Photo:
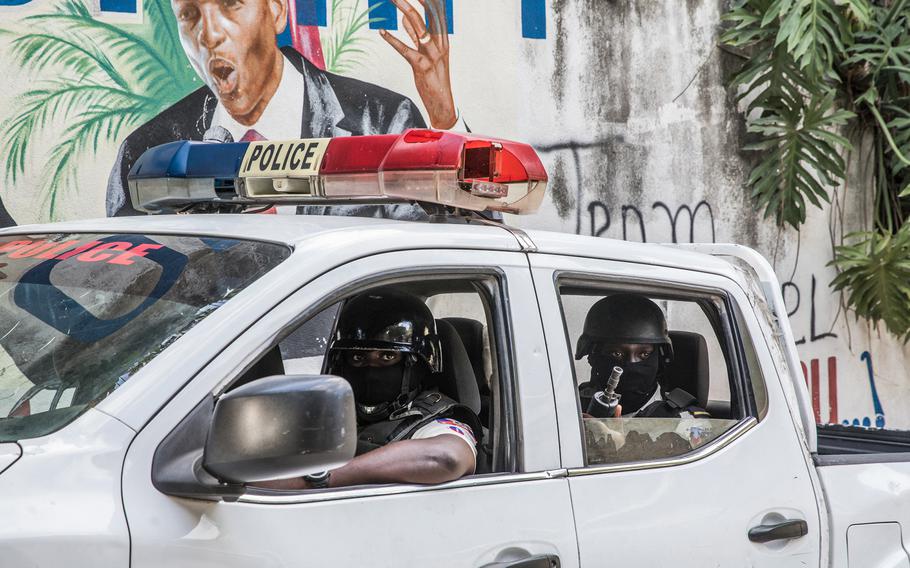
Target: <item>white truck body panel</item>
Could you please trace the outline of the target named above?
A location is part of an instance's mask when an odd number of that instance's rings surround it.
[[[119,421],[92,408],[65,428],[49,436],[21,441],[22,457],[0,474],[0,525],[0,566],[21,567],[65,566],[75,568],[96,568],[100,566],[129,567],[129,536],[121,492],[121,474],[127,447],[135,432]]]
[[[49,437],[0,444],[0,515],[12,521],[0,525],[0,566],[235,566],[420,565],[473,567],[540,554],[558,554],[563,566],[808,566],[854,568],[910,565],[910,456],[899,454],[813,464],[817,433],[776,279],[768,264],[747,248],[725,245],[657,246],[529,230],[530,243],[501,227],[455,224],[425,224],[352,218],[245,215],[179,215],[110,219],[10,228],[0,235],[79,232],[201,235],[266,240],[294,247],[291,257],[210,315],[92,409]],[[520,473],[470,477],[435,487],[400,485],[287,495],[248,494],[236,501],[210,501],[169,497],[151,485],[153,453],[167,434],[205,397],[220,393],[230,380],[275,341],[279,332],[338,290],[379,275],[465,268],[497,269],[505,277],[521,453]],[[724,290],[741,308],[768,388],[769,410],[760,422],[741,422],[727,437],[682,460],[658,464],[620,464],[595,471],[585,469],[573,371],[553,282],[554,270]],[[773,516],[806,519],[810,534],[798,539],[759,546],[745,539],[748,529]],[[769,320],[753,299],[753,282],[731,263],[715,256],[740,258],[752,266],[764,296],[779,318]]]
[[[585,468],[582,453],[575,384],[567,358],[551,358],[552,371],[556,388],[563,462],[568,471],[577,527],[582,566],[593,566],[605,559],[618,566],[675,566],[698,568],[711,565],[728,566],[741,565],[772,568],[818,566],[820,550],[820,519],[809,473],[811,463],[805,462],[781,384],[788,376],[779,377],[773,362],[764,352],[759,358],[768,392],[768,414],[758,423],[751,417],[741,424],[739,436],[722,446],[720,438],[705,448],[704,457],[693,461],[667,459],[667,467],[643,467],[634,463]],[[576,276],[587,275],[606,281],[651,284],[725,291],[741,309],[749,337],[762,337],[746,297],[734,280],[710,273],[634,263],[552,255],[530,255],[544,321],[561,320],[554,279],[560,271]],[[810,533],[801,539],[758,544],[747,540],[749,529],[776,515],[783,519],[805,519]],[[548,326],[547,337],[550,353],[573,351],[559,326]],[[661,546],[653,546],[656,537]]]
[[[323,275],[274,308],[208,365],[144,428],[131,446],[124,473],[124,499],[130,521],[134,568],[164,565],[244,567],[261,566],[315,566],[367,564],[375,566],[427,565],[440,566],[481,566],[513,555],[558,554],[564,567],[578,566],[569,489],[560,472],[555,417],[546,362],[546,351],[537,313],[517,303],[510,314],[514,331],[515,370],[521,389],[519,416],[525,440],[534,440],[523,448],[524,474],[471,478],[431,487],[390,486],[273,497],[246,496],[237,502],[208,502],[174,498],[157,492],[150,480],[153,453],[163,439],[202,398],[215,391],[273,342],[278,331],[334,292],[370,276],[461,267],[496,267],[503,271],[511,298],[532,298],[533,289],[524,256],[516,253],[429,250],[369,256]]]
[[[845,456],[843,465],[828,465],[818,468],[825,494],[831,526],[831,568],[896,567],[910,565],[907,552],[910,548],[910,456],[904,454],[895,454],[893,458],[903,461],[887,461],[879,456],[881,463],[848,463],[859,456]],[[877,550],[871,558],[859,553],[863,550]],[[878,557],[879,563],[873,562]]]

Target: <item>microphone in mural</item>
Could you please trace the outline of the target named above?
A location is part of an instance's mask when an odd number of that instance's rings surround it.
[[[204,84],[132,132],[121,145],[109,179],[106,202],[107,215],[138,214],[129,204],[126,176],[134,161],[149,147],[181,139],[202,140],[213,127],[225,129],[233,140],[241,141],[397,133],[411,127],[462,128],[453,99],[448,64],[449,49],[444,0],[424,0],[424,14],[405,0],[391,0],[400,12],[409,43],[382,29],[381,36],[412,68],[415,86],[428,113],[426,121],[412,100],[383,87],[326,71],[326,58],[315,26],[301,25],[298,15],[313,7],[314,0],[247,0],[238,3],[213,0],[174,0],[170,3],[184,54]],[[286,36],[290,25],[291,44],[280,48],[276,37]],[[398,216],[388,211],[368,212],[372,215]]]

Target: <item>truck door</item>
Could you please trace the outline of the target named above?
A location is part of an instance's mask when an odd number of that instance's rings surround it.
[[[819,566],[820,542],[819,512],[809,473],[809,466],[774,365],[743,290],[731,278],[700,272],[586,258],[531,254],[532,273],[538,292],[556,394],[562,458],[568,474],[577,527],[581,566],[678,567],[732,566],[789,567]],[[589,381],[598,358],[575,357],[588,309],[598,300],[619,293],[637,294],[657,303],[667,319],[673,352],[661,360],[657,372],[661,393],[675,392],[676,396],[658,394],[647,402],[674,401],[676,414],[669,417],[627,415],[634,407],[623,408],[623,417],[591,419],[580,403],[579,385]],[[598,354],[610,348],[601,345],[590,351]],[[610,329],[610,322],[598,322],[602,329]]]
[[[314,280],[280,303],[213,360],[140,432],[129,450],[123,477],[125,510],[129,521],[133,568],[168,566],[270,567],[383,566],[446,566],[470,568],[489,566],[578,566],[578,553],[568,483],[560,463],[553,395],[544,342],[526,255],[512,252],[425,250],[374,255],[343,265]],[[168,443],[179,424],[208,398],[216,397],[238,382],[272,374],[319,374],[340,302],[374,286],[390,286],[423,297],[435,316],[440,335],[450,333],[442,344],[464,352],[461,380],[471,372],[484,432],[477,474],[437,486],[384,485],[292,492],[248,489],[235,499],[195,499],[171,495],[156,489],[156,452]]]

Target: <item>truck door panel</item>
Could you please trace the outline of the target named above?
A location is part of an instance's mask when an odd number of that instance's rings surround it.
[[[606,286],[604,296],[612,290],[632,291],[647,290],[659,297],[686,296],[703,294],[723,298],[729,305],[726,326],[741,333],[745,341],[764,341],[745,296],[734,282],[723,277],[691,271],[585,258],[531,254],[532,272],[537,286],[556,394],[563,464],[567,467],[578,532],[581,567],[609,565],[632,567],[675,566],[698,568],[709,566],[795,567],[820,566],[820,519],[807,461],[767,348],[758,345],[751,354],[755,370],[766,389],[764,402],[752,400],[750,415],[739,416],[716,438],[690,452],[639,461],[585,465],[586,452],[572,357],[577,337],[567,337],[566,309],[557,290],[561,277],[569,276],[591,282],[592,287]],[[763,543],[749,541],[749,529],[790,520],[804,521],[809,534],[799,538]],[[741,352],[736,360],[745,367],[747,355]],[[727,345],[728,352],[738,349],[736,345]]]
[[[267,566],[434,566],[471,567],[541,555],[559,556],[562,566],[576,567],[578,557],[568,484],[560,468],[555,412],[542,330],[536,304],[526,257],[518,253],[479,251],[428,250],[381,254],[349,263],[320,277],[278,305],[226,349],[187,385],[138,435],[130,450],[124,473],[124,501],[132,539],[132,567],[182,566],[258,567]],[[480,267],[500,274],[508,329],[510,361],[516,393],[518,459],[516,471],[469,477],[437,486],[384,485],[311,492],[249,492],[236,501],[209,501],[179,498],[162,494],[152,486],[150,472],[155,448],[204,397],[219,393],[261,355],[274,347],[282,330],[315,314],[316,307],[350,287],[376,278],[387,279],[423,271],[463,271]]]

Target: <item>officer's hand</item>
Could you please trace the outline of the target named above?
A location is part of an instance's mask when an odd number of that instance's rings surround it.
[[[428,113],[431,126],[440,129],[448,129],[454,126],[457,120],[457,114],[452,94],[449,71],[449,48],[444,0],[418,0],[428,15],[430,30],[425,26],[423,16],[406,0],[391,0],[403,14],[403,24],[415,47],[412,48],[385,30],[380,31],[381,36],[411,65],[414,75],[416,88]]]
[[[621,418],[622,410],[622,406],[618,404],[615,410],[614,415],[615,418]]]

